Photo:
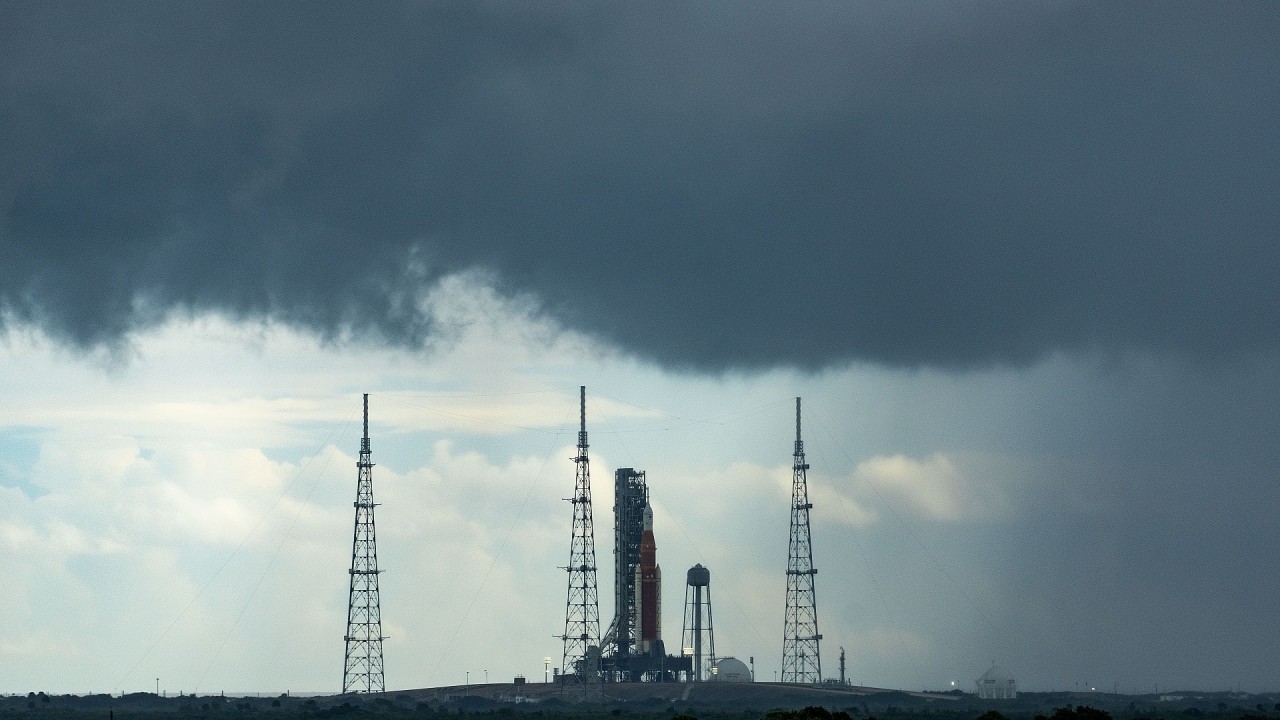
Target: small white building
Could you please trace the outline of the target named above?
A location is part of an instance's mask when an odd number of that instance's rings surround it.
[[[1015,699],[1017,695],[1015,679],[1003,668],[994,665],[975,681],[975,693],[979,699]]]

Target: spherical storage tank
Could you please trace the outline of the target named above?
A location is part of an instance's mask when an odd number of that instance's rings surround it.
[[[752,678],[747,665],[733,657],[725,657],[717,661],[713,666],[710,680],[717,682],[752,682]]]

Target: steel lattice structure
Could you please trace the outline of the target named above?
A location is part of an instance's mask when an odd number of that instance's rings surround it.
[[[352,557],[350,572],[350,582],[345,656],[342,692],[381,692],[385,690],[380,612],[379,581],[376,546],[375,511],[371,473],[372,466],[368,422],[368,394],[364,394],[364,432],[357,464],[358,472]]]
[[[638,586],[636,572],[640,562],[640,549],[643,526],[643,514],[648,502],[648,490],[644,472],[628,468],[618,468],[615,473],[614,496],[614,511],[615,615],[605,635],[601,655],[619,657],[631,654],[637,646],[638,637],[635,625]]]
[[[565,629],[563,636],[562,672],[566,674],[573,672],[580,681],[591,681],[599,675],[600,631],[596,558],[594,540],[587,433],[585,423],[585,385],[580,390],[580,430],[578,436],[574,496],[568,500],[573,506],[573,525],[569,564],[564,569],[568,571]]]
[[[801,399],[796,397],[796,436],[794,452],[786,605],[781,680],[785,682],[812,684],[822,681],[819,643],[822,637],[818,628],[815,585],[816,570],[813,565],[810,519],[811,504],[808,497],[805,454],[801,434]]]

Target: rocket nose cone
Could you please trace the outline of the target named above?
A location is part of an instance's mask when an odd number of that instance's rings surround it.
[[[643,514],[643,530],[652,530],[653,522],[653,513],[650,505],[646,504]]]

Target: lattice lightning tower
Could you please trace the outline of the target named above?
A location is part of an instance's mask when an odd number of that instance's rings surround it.
[[[368,424],[368,394],[364,394],[364,432],[357,466],[358,472],[352,557],[350,572],[350,585],[345,657],[342,692],[384,692],[384,679],[379,590],[375,524],[375,507],[371,475],[372,464]]]
[[[816,605],[815,578],[817,571],[813,566],[810,521],[811,504],[808,498],[805,456],[801,436],[801,399],[796,397],[796,436],[794,452],[789,551],[787,579],[786,610],[781,681],[814,685],[822,680],[819,646],[822,637],[819,633]]]
[[[587,433],[585,425],[585,385],[580,390],[580,428],[577,448],[575,489],[574,496],[568,499],[574,508],[570,558],[568,566],[568,583],[562,664],[562,673],[574,672],[580,681],[593,679],[599,673],[600,630],[597,583],[597,574],[592,513]]]

